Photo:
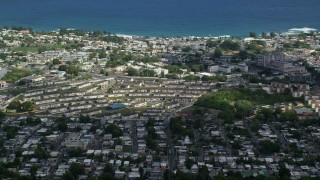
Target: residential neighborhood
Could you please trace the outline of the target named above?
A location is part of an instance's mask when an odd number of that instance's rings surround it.
[[[293,34],[276,34],[252,35],[248,38],[226,37],[148,37],[117,35],[96,31],[92,32],[70,29],[62,29],[51,32],[34,32],[28,29],[18,30],[3,28],[0,32],[0,135],[0,179],[148,179],[152,180],[173,179],[230,179],[235,178],[246,179],[316,179],[320,177],[320,93],[319,89],[320,75],[318,63],[320,56],[320,34],[316,32]]]

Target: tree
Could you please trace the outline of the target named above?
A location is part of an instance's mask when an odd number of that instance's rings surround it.
[[[154,71],[150,69],[144,69],[140,70],[140,76],[148,77],[152,77],[156,76],[156,75],[155,71]]]
[[[37,171],[39,168],[38,166],[34,165],[30,168],[30,172],[32,176],[35,176]]]
[[[53,58],[52,64],[55,65],[61,64],[60,60],[55,58],[54,60]]]
[[[58,69],[60,71],[67,71],[67,65],[60,65]]]
[[[21,105],[20,101],[12,101],[7,107],[7,109],[17,110],[20,109]]]
[[[90,116],[86,115],[88,116],[84,116],[81,114],[79,118],[79,122],[82,123],[90,123],[92,121]]]
[[[100,59],[108,57],[107,56],[107,55],[105,51],[103,51],[99,53],[99,57]]]
[[[220,58],[223,54],[221,49],[220,48],[216,48],[214,52],[214,57],[216,58]]]
[[[38,146],[35,151],[34,156],[39,159],[47,159],[49,157],[49,153],[44,149],[40,146]]]
[[[129,67],[128,70],[128,76],[139,76],[139,71],[131,67]]]
[[[191,159],[188,158],[185,162],[185,166],[189,169],[191,169],[192,166],[195,162]]]
[[[3,111],[2,111],[0,109],[0,126],[5,119],[6,115]]]
[[[259,142],[260,150],[261,153],[269,155],[275,153],[279,152],[280,150],[280,144],[278,143],[273,143],[272,141],[268,140],[263,140],[265,141],[261,141]]]
[[[26,123],[29,124],[33,124],[33,118],[31,117],[27,117],[26,119]]]
[[[291,176],[290,170],[288,169],[283,165],[281,165],[279,169],[279,177],[282,179],[288,179],[289,180]]]
[[[77,148],[75,149],[70,149],[68,152],[69,156],[72,157],[81,157],[83,154],[83,150],[81,148]]]
[[[63,132],[66,132],[68,129],[67,123],[65,122],[59,122],[58,127],[59,130]]]
[[[189,46],[185,46],[187,47],[183,47],[182,50],[181,48],[182,52],[190,52],[191,51],[191,47]]]
[[[198,171],[197,178],[197,180],[207,180],[211,179],[210,177],[210,173],[207,167],[208,166],[201,166]]]
[[[247,51],[240,51],[238,55],[241,60],[244,60],[249,58],[249,53],[248,55]]]
[[[76,180],[76,178],[74,178],[74,177],[69,171],[65,173],[62,177],[63,180]]]
[[[69,171],[75,179],[78,179],[79,175],[81,175],[85,174],[85,170],[83,166],[82,165],[77,163],[73,163],[73,165],[72,163],[69,169]]]
[[[21,109],[20,112],[25,112],[29,111],[30,112],[31,110],[32,112],[35,106],[31,101],[25,101],[27,102],[23,102],[21,105]]]
[[[272,38],[276,37],[276,33],[274,32],[270,32],[270,37]]]
[[[91,53],[90,53],[88,57],[88,60],[91,60],[96,57],[97,53],[95,52]]]
[[[98,177],[100,178],[97,179],[102,180],[115,180],[116,178],[114,177],[115,173],[114,169],[113,169],[112,165],[111,165],[108,163],[107,163],[104,168],[102,175]]]
[[[210,77],[206,75],[203,75],[201,78],[202,81],[209,81],[210,79]]]
[[[206,44],[206,45],[208,48],[212,48],[218,46],[221,42],[220,41],[216,41],[208,40]]]
[[[268,35],[264,32],[262,32],[261,36],[262,38],[266,38],[267,36]]]
[[[257,37],[255,32],[250,32],[249,35],[250,37],[255,38]]]
[[[69,74],[73,75],[78,76],[80,69],[80,68],[74,65],[69,65],[67,68],[67,69],[66,73]]]
[[[181,73],[181,70],[179,66],[175,65],[170,65],[168,66],[167,67],[167,68],[170,74],[171,73]]]
[[[105,130],[106,133],[111,133],[113,138],[116,138],[122,136],[122,132],[120,128],[117,126],[113,124],[109,124]]]
[[[233,41],[228,39],[228,40],[223,41],[222,45],[221,43],[221,48],[225,49],[226,50],[230,50],[235,51],[240,50],[240,43],[238,42]]]

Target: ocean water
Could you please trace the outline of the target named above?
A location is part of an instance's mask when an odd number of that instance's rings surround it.
[[[71,28],[79,28],[87,30],[104,30],[110,32],[121,34],[152,36],[211,36],[225,35],[244,36],[253,31],[257,33],[266,32],[285,32],[292,28],[300,28],[307,27],[320,29],[320,0],[209,0],[101,0],[0,0],[0,26],[6,25],[9,26],[15,25],[31,27],[38,31],[42,31],[55,30],[62,27]]]

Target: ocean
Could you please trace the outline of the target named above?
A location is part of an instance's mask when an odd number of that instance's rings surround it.
[[[296,0],[161,0],[157,1],[151,0],[1,0],[0,5],[0,26],[6,25],[9,26],[16,25],[30,27],[37,31],[48,31],[55,30],[62,27],[69,28],[78,28],[86,30],[101,30],[119,34],[123,34],[145,36],[217,36],[222,35],[245,36],[252,32],[260,33],[263,32],[275,32],[279,33],[286,32],[292,28],[301,28],[306,27],[320,29],[320,0],[306,0],[302,1]]]

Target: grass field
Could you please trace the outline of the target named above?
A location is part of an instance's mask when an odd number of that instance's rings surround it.
[[[16,68],[8,72],[7,73],[2,79],[3,80],[8,82],[9,83],[13,83],[24,77],[29,76],[33,74],[37,73],[37,72],[30,69],[20,69]]]
[[[66,47],[64,45],[54,44],[45,44],[47,45],[37,46],[22,46],[14,48],[13,51],[20,52],[32,52],[36,53],[40,51],[44,51],[53,50],[61,48],[62,48]]]

